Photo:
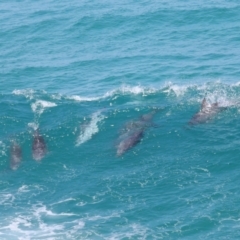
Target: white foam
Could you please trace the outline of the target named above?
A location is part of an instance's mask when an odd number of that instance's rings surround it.
[[[46,108],[54,107],[58,105],[57,104],[52,102],[41,100],[37,100],[36,102],[31,104],[31,109],[32,107],[33,112],[38,113],[40,116],[43,113]]]
[[[52,204],[53,205],[61,204],[62,203],[71,201],[75,201],[77,199],[71,198],[67,198],[69,199],[62,200]]]
[[[80,102],[93,101],[99,100],[101,98],[99,97],[83,97],[76,95],[72,95],[74,96],[70,96],[66,98],[68,99]]]
[[[147,95],[155,93],[158,90],[154,88],[144,87],[140,85],[136,86],[125,85],[125,84],[119,88],[109,91],[108,92],[104,94],[102,98],[112,97],[113,96],[119,94],[125,95],[129,95],[133,94],[134,95],[138,95],[147,96]]]
[[[232,84],[227,84],[223,83],[219,80],[212,82],[207,82],[199,84],[194,83],[184,84],[176,84],[171,82],[167,82],[163,85],[158,88],[151,88],[140,86],[134,86],[124,85],[117,89],[106,93],[104,96],[112,96],[120,92],[124,95],[127,94],[132,94],[136,95],[141,94],[144,96],[158,92],[163,92],[169,94],[167,95],[173,94],[177,97],[182,97],[194,91],[197,93],[197,97],[195,93],[194,96],[195,100],[201,101],[205,95],[211,102],[220,102],[222,106],[229,106],[236,105],[236,98],[238,98],[238,89],[234,88],[239,86],[240,82]],[[235,98],[235,101],[231,100]]]
[[[113,231],[109,239],[113,240],[114,239],[120,239],[124,238],[133,239],[138,238],[142,239],[146,239],[147,231],[148,233],[149,229],[141,225],[137,224],[132,224],[127,226],[130,229],[124,229],[123,231],[115,233]]]
[[[180,98],[185,97],[188,102],[196,102],[196,101],[200,104],[205,96],[209,105],[217,102],[219,107],[235,107],[233,106],[239,107],[240,105],[240,101],[238,92],[239,90],[235,87],[239,86],[240,83],[230,84],[225,84],[220,82],[222,81],[218,80],[217,81],[211,82],[206,82],[202,84],[190,84],[180,85],[169,82],[164,85],[166,86],[158,90],[170,95],[174,94],[177,98],[182,97]]]
[[[2,193],[0,196],[0,204],[7,205],[13,202],[15,199],[14,195],[9,193]]]
[[[100,114],[102,113],[99,111],[95,113],[94,113],[91,118],[90,122],[86,125],[85,125],[80,134],[77,140],[76,145],[77,146],[81,145],[82,144],[91,139],[93,135],[97,133],[99,131],[98,124],[98,123],[104,119],[104,116]]]
[[[186,92],[188,89],[193,87],[193,85],[182,85],[180,86],[176,84],[171,83],[173,82],[169,82],[167,83],[166,83],[164,88],[166,88],[163,92],[167,93],[168,94],[173,93],[178,97],[183,96]]]
[[[235,100],[234,99],[234,98],[237,99],[233,96],[229,95],[225,89],[217,89],[212,91],[208,91],[207,90],[206,97],[210,104],[216,103],[217,102],[219,107],[229,107],[238,105],[237,101]],[[202,101],[202,99],[199,100]]]
[[[236,87],[240,86],[240,81],[237,82],[232,84],[232,86],[238,86]]]
[[[80,220],[77,220],[73,222],[76,223],[73,228],[75,231],[82,229],[85,225],[85,223],[84,222]]]
[[[76,206],[80,206],[81,207],[87,205],[87,202],[80,202],[76,204]]]
[[[120,213],[113,213],[113,214],[106,216],[102,216],[98,215],[94,216],[88,218],[88,221],[94,221],[103,220],[107,220],[113,218],[120,218],[121,217]]]
[[[68,213],[54,213],[41,203],[31,206],[28,210],[21,213],[17,213],[10,216],[5,221],[0,223],[0,227],[1,237],[5,239],[34,239],[59,239],[57,238],[66,239],[68,235],[70,239],[81,229],[86,225],[76,214]],[[76,215],[75,219],[72,222],[69,216]],[[57,219],[57,223],[55,223],[54,219]],[[66,230],[70,228],[70,230]]]
[[[110,98],[113,100],[125,95],[139,95],[143,97],[154,94],[158,92],[162,93],[166,93],[172,97],[174,94],[177,98],[188,97],[188,101],[195,102],[201,102],[205,95],[210,101],[215,102],[219,102],[223,106],[230,106],[239,105],[238,94],[240,82],[232,83],[234,84],[223,83],[222,84],[220,80],[207,82],[183,84],[168,82],[164,84],[157,87],[153,87],[138,85],[131,85],[123,84],[118,87],[111,90],[105,92],[105,93],[92,96],[71,95],[69,96],[63,95],[59,93],[53,94],[49,94],[53,102],[46,101],[42,100],[37,100],[36,98],[39,94],[32,89],[18,90],[14,90],[12,94],[19,95],[23,95],[27,98],[32,100],[31,107],[34,112],[40,115],[43,113],[46,108],[58,106],[54,101],[65,100],[67,99],[79,102],[85,102],[98,101],[104,99]],[[109,106],[113,105],[110,101]],[[136,101],[136,105],[140,103]]]
[[[19,238],[20,239],[31,239],[25,235],[29,235],[29,232],[33,232],[32,233],[35,231],[22,230],[21,227],[28,228],[32,226],[31,222],[30,222],[28,217],[26,217],[19,215],[18,217],[11,219],[10,224],[6,226],[1,228],[1,230],[7,230],[8,239],[9,237],[9,232],[10,232],[11,236],[17,235]],[[25,236],[24,238],[21,236]],[[4,231],[1,232],[4,233]]]
[[[68,96],[65,98],[68,99],[81,102],[92,101],[96,101],[110,97],[114,97],[113,99],[117,98],[113,96],[116,95],[120,94],[125,95],[131,95],[129,94],[138,95],[146,96],[149,94],[155,93],[157,90],[153,88],[149,88],[141,86],[142,85],[135,86],[125,85],[125,84],[119,87],[119,88],[108,91],[104,94],[100,96],[94,97],[85,97],[76,95]]]
[[[32,122],[27,124],[29,125],[28,126],[33,129],[36,130],[38,129],[39,125],[38,123]]]
[[[22,193],[29,192],[30,191],[27,185],[25,185],[21,186],[18,190],[18,193]]]
[[[61,100],[62,96],[61,94],[52,94],[51,97],[53,100]]]
[[[156,89],[152,88],[147,88],[140,85],[136,86],[123,85],[120,89],[121,92],[127,94],[125,93],[129,94],[130,93],[136,95],[142,94],[144,96],[149,95],[147,94],[152,94],[156,92]]]
[[[33,100],[34,92],[35,94],[34,90],[30,89],[26,89],[18,90],[17,89],[12,92],[12,93],[16,95],[22,95],[31,100],[32,98]]]
[[[49,211],[45,205],[38,205],[35,207],[35,211],[34,214],[36,217],[40,217],[41,215],[54,216],[75,216],[78,214],[70,213],[55,213],[50,210]]]
[[[69,231],[65,231],[66,234],[65,239],[76,239],[76,237],[74,236],[77,232],[78,239],[82,239],[81,238],[81,237],[79,238],[79,233],[83,231],[80,229],[83,229],[85,225],[85,221],[84,223],[83,221],[78,219],[79,220],[76,220],[70,223],[72,225],[73,225],[70,229]],[[80,232],[78,231],[81,230]]]

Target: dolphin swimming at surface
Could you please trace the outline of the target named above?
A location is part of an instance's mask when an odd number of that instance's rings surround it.
[[[122,130],[119,138],[119,142],[117,146],[117,156],[120,156],[133,147],[140,142],[144,135],[145,130],[149,127],[153,126],[152,121],[153,117],[157,111],[158,110],[155,110],[147,114],[142,115],[138,120],[128,122]]]
[[[10,167],[12,170],[16,170],[19,166],[21,162],[22,158],[22,151],[20,146],[14,141],[10,149],[10,155],[11,153],[10,160]]]
[[[133,147],[140,142],[143,136],[144,130],[142,129],[138,129],[140,130],[134,131],[131,134],[121,141],[120,142],[117,148],[117,156],[120,156],[128,150]]]
[[[139,129],[141,128],[146,129],[146,128],[151,126],[155,126],[152,122],[152,120],[154,116],[158,110],[157,108],[156,110],[154,110],[149,113],[141,115],[138,120],[132,121],[127,122],[122,130],[122,132],[128,132],[135,129]]]
[[[213,118],[220,112],[225,109],[227,108],[225,107],[220,107],[218,102],[212,103],[214,104],[207,103],[207,101],[205,97],[202,102],[200,110],[194,115],[193,116],[189,122],[190,125],[194,125],[202,123],[205,123]]]
[[[34,160],[39,161],[45,156],[46,152],[46,144],[44,138],[39,134],[39,130],[37,129],[34,134],[33,136],[32,151],[32,155]]]

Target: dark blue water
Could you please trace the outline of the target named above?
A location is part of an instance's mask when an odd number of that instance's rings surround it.
[[[240,84],[239,56],[240,4],[236,1],[161,1],[117,2],[107,1],[64,1],[60,3],[54,0],[34,1],[4,1],[0,3],[0,205],[0,239],[220,239],[240,239],[239,178]],[[47,144],[46,155],[39,161],[34,160],[32,154],[33,135],[37,128]],[[19,167],[13,171],[10,167],[11,149],[15,141],[22,149],[22,158]],[[127,140],[140,128],[143,134],[128,150],[117,156],[119,142]],[[192,126],[189,122],[199,110],[205,96],[208,108]],[[151,122],[143,123],[140,117],[157,109]],[[218,103],[217,111],[210,107]]]

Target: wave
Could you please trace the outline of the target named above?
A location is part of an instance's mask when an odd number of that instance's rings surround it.
[[[98,96],[92,97],[83,96],[77,95],[64,95],[59,93],[51,94],[50,97],[54,100],[64,100],[64,99],[77,101],[78,102],[83,102],[96,101],[116,96],[117,95],[139,95],[146,96],[150,94],[152,94],[160,90],[158,89],[157,89],[149,87],[145,87],[140,85],[135,86],[125,85],[125,84],[115,89],[110,90],[103,94]],[[12,93],[12,94],[25,96],[26,98],[31,100],[36,98],[37,96],[41,95],[45,95],[48,93],[45,91],[38,91],[31,89],[15,89]]]
[[[32,89],[18,90],[13,91],[13,95],[22,95],[26,97],[30,103],[31,108],[34,114],[34,118],[33,122],[28,123],[28,126],[34,129],[38,128],[39,119],[43,112],[50,108],[58,106],[62,107],[65,106],[67,110],[71,105],[73,113],[80,110],[75,108],[75,106],[82,107],[81,112],[83,112],[86,108],[87,114],[92,114],[91,119],[89,122],[81,127],[81,132],[76,142],[76,146],[80,145],[92,138],[92,136],[98,132],[98,123],[103,120],[103,118],[97,108],[101,107],[109,110],[136,107],[162,107],[178,105],[183,105],[188,106],[199,105],[204,97],[206,97],[209,103],[213,103],[218,102],[219,106],[224,107],[240,107],[240,82],[238,82],[231,84],[224,83],[218,80],[219,81],[211,82],[188,84],[180,84],[169,82],[153,87],[137,85],[136,86],[122,85],[114,89],[107,91],[100,96],[99,95],[91,96],[69,95],[58,93],[48,93],[45,91],[37,91]],[[95,113],[91,113],[91,109],[94,109]],[[85,103],[79,106],[78,103]]]
[[[220,80],[212,82],[205,82],[201,84],[178,84],[170,82],[166,82],[160,86],[156,86],[152,87],[139,85],[135,86],[128,85],[124,84],[114,89],[109,90],[102,94],[97,96],[83,96],[75,94],[76,95],[66,95],[59,93],[48,94],[46,91],[38,91],[31,89],[25,89],[19,90],[17,89],[12,92],[15,95],[20,95],[24,96],[28,99],[32,100],[40,96],[46,96],[53,100],[71,100],[79,102],[99,101],[100,100],[113,97],[113,98],[120,95],[139,95],[146,96],[153,95],[160,92],[164,93],[168,95],[170,94],[174,94],[178,97],[183,95],[190,91],[197,91],[205,94],[210,93],[217,90],[233,91],[240,90],[240,81],[232,84],[222,83]]]

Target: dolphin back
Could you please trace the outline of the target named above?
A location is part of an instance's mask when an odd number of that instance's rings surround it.
[[[127,151],[133,147],[140,142],[143,136],[145,130],[141,129],[140,130],[134,131],[130,134],[124,139],[120,142],[117,148],[117,156],[120,156]]]
[[[40,134],[39,136],[39,132],[35,132],[34,137],[33,135],[32,152],[33,159],[37,160],[38,161],[39,161],[45,156],[46,152],[46,144],[44,139]]]
[[[145,122],[149,122],[152,121],[152,120],[154,116],[159,110],[160,109],[156,109],[150,112],[151,113],[143,114],[140,118],[140,120]]]
[[[201,104],[200,110],[195,114],[193,116],[189,122],[190,125],[194,125],[208,122],[210,120],[213,118],[220,112],[227,109],[228,108],[219,106],[219,103],[217,102],[211,104],[207,102],[206,98],[204,98]]]
[[[156,109],[146,114],[141,115],[138,119],[139,120],[134,120],[127,123],[120,133],[122,133],[119,137],[120,142],[119,143],[117,147],[117,156],[120,156],[133,147],[140,142],[143,137],[144,133],[146,129],[152,126],[157,126],[152,123],[152,121],[153,117],[159,109]]]

